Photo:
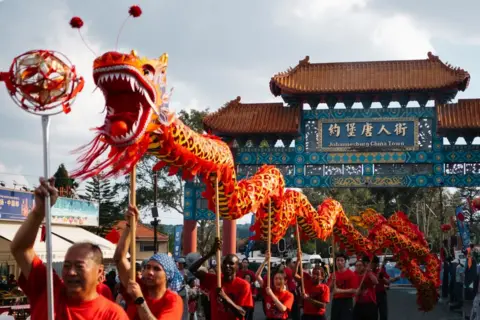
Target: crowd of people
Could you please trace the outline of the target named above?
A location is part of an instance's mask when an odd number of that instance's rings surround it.
[[[128,223],[117,245],[114,257],[117,271],[110,271],[105,275],[102,251],[97,245],[85,242],[72,245],[66,253],[61,276],[53,273],[53,295],[55,319],[101,319],[108,320],[127,319],[210,320],[253,319],[256,300],[261,300],[262,309],[266,319],[326,319],[327,304],[331,303],[331,320],[387,320],[387,302],[385,289],[393,281],[379,264],[378,256],[371,260],[365,257],[356,261],[354,272],[347,267],[348,257],[340,253],[335,256],[335,272],[331,272],[328,266],[318,263],[311,272],[300,273],[301,260],[298,256],[295,264],[290,258],[285,264],[275,267],[268,264],[270,253],[266,251],[265,260],[256,272],[249,270],[249,261],[245,258],[241,263],[235,254],[227,254],[221,262],[220,287],[215,269],[202,267],[206,261],[213,257],[222,244],[218,237],[209,253],[186,266],[184,258],[176,262],[169,254],[155,254],[141,264],[135,264],[135,279],[133,279],[133,266],[127,257],[131,234],[131,227]],[[17,283],[29,299],[31,319],[47,319],[48,308],[47,297],[47,269],[33,249],[37,234],[45,216],[45,199],[49,195],[52,207],[58,196],[53,179],[48,180],[40,179],[40,184],[35,191],[35,206],[19,229],[11,244],[11,252],[22,272]],[[138,210],[130,205],[125,216],[126,221],[138,221]]]

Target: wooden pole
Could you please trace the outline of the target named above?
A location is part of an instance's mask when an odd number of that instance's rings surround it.
[[[215,224],[216,228],[216,238],[220,239],[220,223],[219,214],[220,216],[219,207],[219,179],[217,174],[216,179],[216,185],[215,189],[216,195],[215,194],[216,206]],[[222,249],[218,248],[216,254],[216,259],[217,265],[216,263],[217,284],[217,288],[221,288],[221,250]]]
[[[267,265],[268,263],[267,282],[267,288],[270,288],[271,278],[271,231],[271,200],[269,201],[268,210],[268,225],[267,244],[267,249],[269,253],[268,260]]]
[[[301,244],[299,228],[298,221],[297,221],[296,225],[296,229],[297,247],[297,251],[301,252],[300,253],[299,257],[300,256],[301,258],[301,253],[302,253],[301,248]],[[305,294],[304,278],[303,271],[303,264],[301,260],[299,265],[300,267],[301,285],[301,291],[304,296]]]
[[[134,281],[136,280],[136,218],[131,216],[130,221],[131,236],[130,241],[130,255],[131,259],[130,275],[130,279]],[[136,167],[133,167],[130,176],[130,205],[136,206]]]

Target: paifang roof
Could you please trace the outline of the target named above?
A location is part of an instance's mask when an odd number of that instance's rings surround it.
[[[438,57],[429,52],[427,59],[419,60],[378,61],[358,62],[323,63],[310,63],[308,56],[295,67],[271,77],[270,86],[271,92],[276,96],[283,94],[317,94],[379,92],[417,91],[451,89],[464,91],[468,86],[470,77],[469,73],[462,69],[453,67],[447,63],[442,62]]]
[[[210,114],[204,118],[203,122],[206,129],[220,133],[229,134],[298,134],[301,114],[301,109],[298,107],[286,107],[281,103],[248,103],[250,104],[241,103],[241,97],[237,98],[227,103],[221,108],[215,112]]]
[[[480,99],[459,99],[457,103],[443,104],[439,104],[436,108],[437,112],[438,130],[454,130],[458,129],[467,130],[475,130],[480,135]]]

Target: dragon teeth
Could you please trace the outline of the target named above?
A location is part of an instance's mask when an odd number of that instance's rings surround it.
[[[134,78],[134,77],[129,76],[128,79],[129,82],[131,87],[132,91],[135,91],[135,87],[136,81]]]

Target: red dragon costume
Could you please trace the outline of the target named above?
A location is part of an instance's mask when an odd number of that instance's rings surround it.
[[[210,209],[215,210],[215,189],[218,178],[219,214],[224,219],[237,219],[251,212],[256,212],[256,239],[267,239],[268,227],[268,208],[271,203],[272,225],[272,242],[276,243],[283,237],[288,227],[298,222],[306,237],[326,240],[335,232],[336,238],[352,253],[370,255],[382,248],[389,248],[398,258],[405,274],[419,290],[418,298],[420,309],[430,311],[436,303],[439,274],[437,258],[429,252],[423,237],[405,217],[398,215],[397,221],[391,218],[387,221],[376,212],[370,211],[355,219],[358,224],[372,228],[369,237],[365,237],[355,229],[345,214],[340,203],[331,199],[325,200],[318,210],[313,207],[303,193],[293,190],[285,190],[285,181],[280,171],[274,166],[264,165],[250,178],[237,181],[233,156],[228,145],[217,137],[194,132],[168,110],[169,94],[166,90],[166,73],[168,57],[165,53],[157,59],[140,58],[135,51],[125,53],[107,52],[95,59],[93,66],[93,78],[96,85],[104,93],[106,116],[103,124],[94,130],[98,133],[91,143],[78,150],[85,152],[79,159],[81,166],[72,176],[76,178],[84,179],[101,174],[105,178],[128,174],[141,158],[148,153],[158,158],[159,162],[154,166],[153,171],[168,165],[171,174],[181,174],[185,180],[199,175],[206,185],[205,197],[209,200]],[[421,262],[428,266],[425,272],[420,269]]]

